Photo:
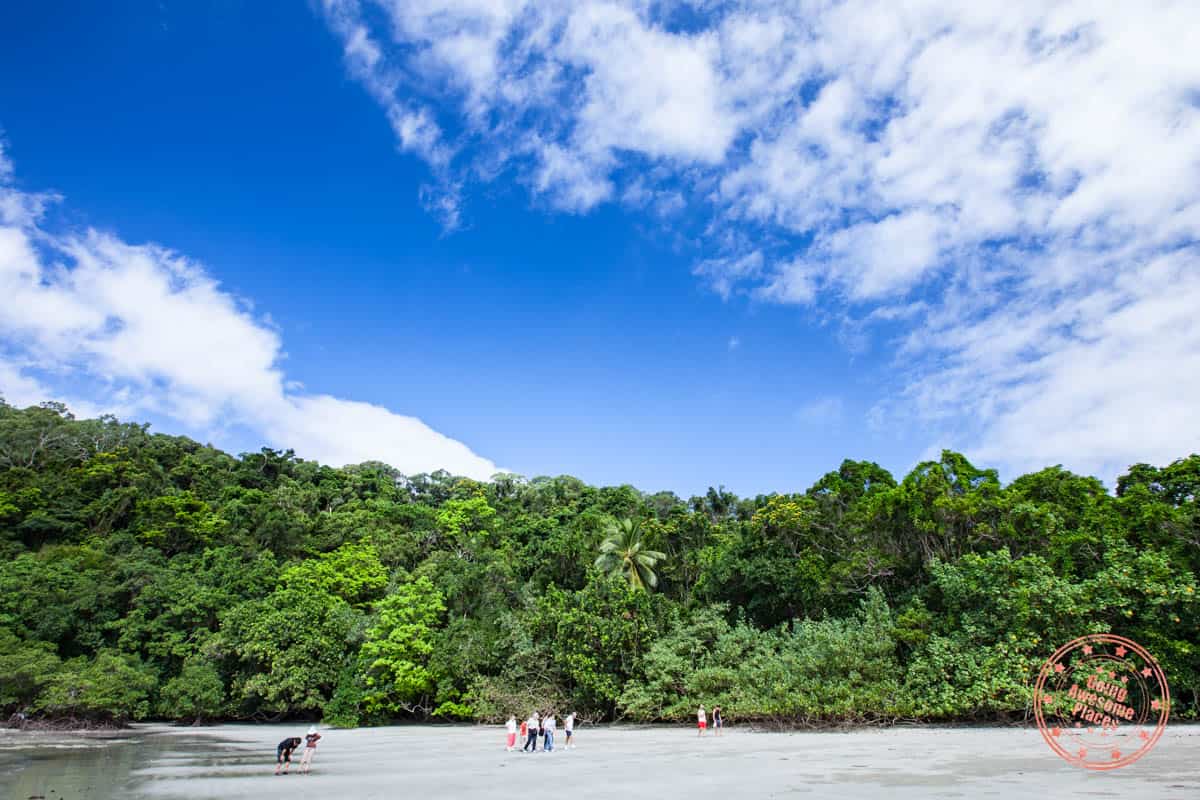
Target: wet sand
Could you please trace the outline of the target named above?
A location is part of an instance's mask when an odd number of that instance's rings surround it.
[[[682,727],[584,727],[578,733],[578,748],[563,751],[560,730],[555,753],[505,753],[502,728],[477,726],[408,726],[345,731],[325,730],[310,776],[293,775],[272,776],[275,744],[287,736],[304,734],[305,725],[228,726],[196,728],[142,726],[118,734],[77,736],[0,731],[0,797],[55,800],[125,798],[331,798],[349,800],[419,796],[446,798],[504,798],[534,791],[581,800],[593,798],[871,798],[1083,797],[1200,798],[1200,726],[1171,726],[1153,751],[1127,768],[1097,773],[1070,766],[1051,752],[1036,729],[923,728],[875,729],[847,732],[767,733],[732,728],[719,738]]]

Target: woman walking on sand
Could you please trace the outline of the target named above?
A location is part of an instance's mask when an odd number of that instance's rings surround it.
[[[719,705],[713,707],[712,711],[714,731],[714,735],[719,736],[721,735],[723,727],[723,722],[721,714],[721,709]]]
[[[517,729],[515,716],[511,715],[506,722],[506,751],[509,752],[513,751],[516,739]]]
[[[315,726],[310,726],[309,730],[305,737],[305,747],[301,759],[301,774],[308,774],[310,770],[312,760],[314,756],[318,741],[322,738]]]
[[[707,726],[707,722],[706,713],[703,705],[701,705],[698,710],[697,714],[698,726],[698,736],[703,736]]]
[[[544,741],[543,752],[552,752],[554,748],[554,736],[556,725],[556,721],[554,712],[548,712],[543,719]]]
[[[537,712],[533,712],[526,721],[527,729],[527,736],[525,744],[521,752],[537,752],[537,747],[538,727],[539,725]]]

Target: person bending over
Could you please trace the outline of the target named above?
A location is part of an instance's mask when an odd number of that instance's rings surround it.
[[[288,774],[291,762],[291,756],[294,749],[300,745],[302,741],[300,737],[290,737],[280,742],[277,746],[277,763],[275,774]]]

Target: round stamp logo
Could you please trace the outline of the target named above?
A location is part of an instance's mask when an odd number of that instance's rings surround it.
[[[1108,770],[1126,766],[1147,753],[1161,737],[1167,721],[1170,703],[1169,690],[1163,671],[1153,657],[1143,648],[1129,639],[1111,634],[1090,634],[1076,639],[1059,648],[1044,664],[1038,676],[1033,699],[1035,717],[1042,736],[1054,751],[1071,764],[1089,769]]]

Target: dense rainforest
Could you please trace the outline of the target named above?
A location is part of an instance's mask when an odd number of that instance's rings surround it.
[[[847,460],[804,491],[740,498],[720,488],[686,500],[669,493],[645,494],[630,486],[594,487],[567,476],[528,479],[504,473],[485,483],[438,473],[406,477],[380,462],[333,468],[268,449],[239,456],[114,419],[77,420],[56,404],[19,409],[0,402],[0,714],[97,721],[316,718],[344,726],[404,719],[495,719],[536,708],[572,709],[591,719],[679,720],[701,705],[722,704],[728,719],[786,722],[1025,719],[1038,666],[1056,647],[1083,633],[1111,631],[1134,638],[1157,656],[1171,682],[1175,718],[1196,717],[1200,698],[1200,612],[1195,591],[1200,559],[1200,455],[1163,466],[1133,465],[1109,493],[1099,480],[1051,467],[1002,485],[996,473],[949,451],[898,480],[875,463]]]

